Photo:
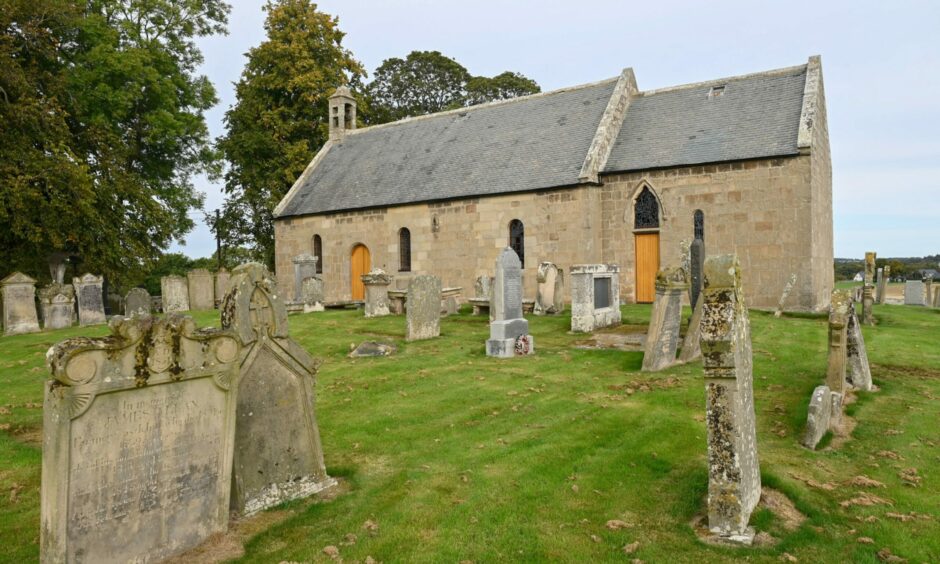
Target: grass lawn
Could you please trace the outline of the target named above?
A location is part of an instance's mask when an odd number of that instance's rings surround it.
[[[707,546],[698,541],[689,523],[704,510],[706,486],[704,389],[700,362],[650,375],[639,373],[642,353],[572,348],[583,336],[568,334],[570,317],[529,317],[538,353],[533,357],[499,360],[484,357],[487,319],[463,314],[443,319],[441,339],[405,344],[403,316],[364,320],[360,311],[336,311],[290,317],[292,336],[323,362],[318,378],[317,411],[328,471],[343,480],[345,492],[329,501],[297,501],[263,514],[246,534],[242,562],[329,561],[322,548],[336,545],[344,561],[420,562],[571,561],[721,562],[747,558],[753,562],[779,562],[785,552],[804,562],[881,562],[876,553],[883,549],[914,562],[940,562],[940,310],[886,305],[875,308],[879,326],[864,328],[877,393],[862,393],[846,412],[858,422],[851,438],[836,449],[811,452],[799,446],[811,390],[823,382],[826,368],[826,323],[823,315],[776,318],[765,312],[751,312],[759,456],[764,485],[784,493],[808,519],[795,530],[786,530],[776,513],[760,508],[750,522],[780,540],[776,546],[750,549]],[[74,335],[104,335],[104,327],[0,338],[0,560],[24,563],[38,559],[41,409],[45,351],[55,342]],[[348,360],[350,345],[369,339],[394,341],[400,349],[390,358]],[[649,306],[623,306],[624,324],[647,324]],[[201,325],[218,325],[218,312],[195,312]],[[885,487],[854,486],[851,479],[865,475]],[[617,518],[629,526],[611,531],[604,523]],[[640,541],[633,555],[624,554],[624,545]],[[874,505],[841,504],[857,498]],[[378,530],[362,528],[370,519]]]

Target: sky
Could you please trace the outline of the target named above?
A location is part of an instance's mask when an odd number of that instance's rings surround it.
[[[802,64],[812,55],[822,55],[833,170],[835,257],[860,258],[871,249],[883,257],[920,256],[940,253],[940,49],[940,2],[829,2],[824,0],[776,2],[673,2],[510,0],[497,1],[405,0],[331,0],[317,3],[320,10],[339,17],[340,29],[347,34],[344,43],[371,74],[385,58],[406,56],[411,50],[437,50],[461,63],[471,74],[491,76],[510,69],[535,80],[545,91],[614,77],[625,67],[633,67],[641,91]],[[205,115],[213,138],[224,133],[223,114],[235,102],[234,85],[241,73],[248,50],[265,40],[261,0],[231,0],[229,34],[199,40],[205,59],[202,71],[215,85],[221,102]],[[210,256],[215,250],[215,241],[198,214],[200,225],[172,249],[193,257]],[[205,210],[215,210],[222,202],[221,186],[201,177],[195,183],[206,196]]]

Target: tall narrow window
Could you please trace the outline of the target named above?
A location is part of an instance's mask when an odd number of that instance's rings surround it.
[[[641,193],[634,202],[635,218],[634,229],[653,229],[659,227],[659,209],[658,202],[655,196],[648,187],[644,187]]]
[[[704,240],[704,214],[702,210],[696,210],[694,213],[694,239],[700,240]]]
[[[517,219],[513,219],[509,225],[509,245],[517,254],[524,269],[524,227],[522,222]]]
[[[411,272],[411,245],[410,232],[408,228],[401,228],[399,232],[400,272]]]
[[[323,264],[324,260],[322,252],[322,242],[321,237],[316,233],[313,238],[313,253],[316,258],[317,256],[316,271],[317,274],[323,274]]]

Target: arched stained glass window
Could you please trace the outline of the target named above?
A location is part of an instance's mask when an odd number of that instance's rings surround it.
[[[694,213],[694,239],[700,240],[704,240],[704,214],[702,210],[696,210]]]
[[[509,245],[518,255],[523,268],[524,268],[524,227],[522,222],[517,219],[513,219],[509,225]]]
[[[659,206],[656,197],[648,187],[645,187],[635,201],[634,206],[635,219],[634,226],[635,229],[642,229],[659,228]]]
[[[316,265],[316,274],[323,274],[323,263],[324,261],[322,251],[322,242],[321,237],[316,233],[313,238],[313,252],[314,256],[318,258]]]
[[[411,272],[411,247],[410,230],[407,228],[401,228],[399,232],[399,243],[400,263],[399,272]]]

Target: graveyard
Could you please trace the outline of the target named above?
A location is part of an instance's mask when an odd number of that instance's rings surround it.
[[[876,392],[858,391],[845,408],[848,436],[826,434],[814,452],[801,446],[810,394],[827,374],[827,326],[825,314],[750,312],[757,447],[764,496],[749,518],[758,535],[750,547],[711,545],[699,539],[708,486],[704,383],[702,361],[642,373],[643,352],[583,346],[585,335],[570,332],[571,315],[528,316],[529,332],[538,344],[536,354],[506,359],[486,357],[487,317],[471,315],[469,306],[440,320],[440,338],[407,341],[405,316],[364,317],[361,310],[347,309],[289,316],[290,336],[320,363],[316,386],[316,408],[327,473],[340,483],[328,491],[232,521],[228,530],[176,561],[313,562],[343,561],[412,562],[521,560],[687,562],[756,561],[936,561],[940,555],[940,488],[940,430],[936,425],[940,392],[940,320],[937,309],[875,304],[876,325],[863,327]],[[35,561],[39,555],[39,514],[43,385],[48,378],[45,351],[67,337],[108,335],[106,326],[75,327],[0,338],[0,456],[5,462],[0,477],[0,539],[6,562]],[[595,334],[612,333],[650,323],[650,305],[621,305],[621,326],[595,330]],[[349,359],[350,348],[368,340],[395,345],[392,356]],[[199,327],[220,327],[218,310],[190,312]],[[684,307],[683,333],[692,311]]]

